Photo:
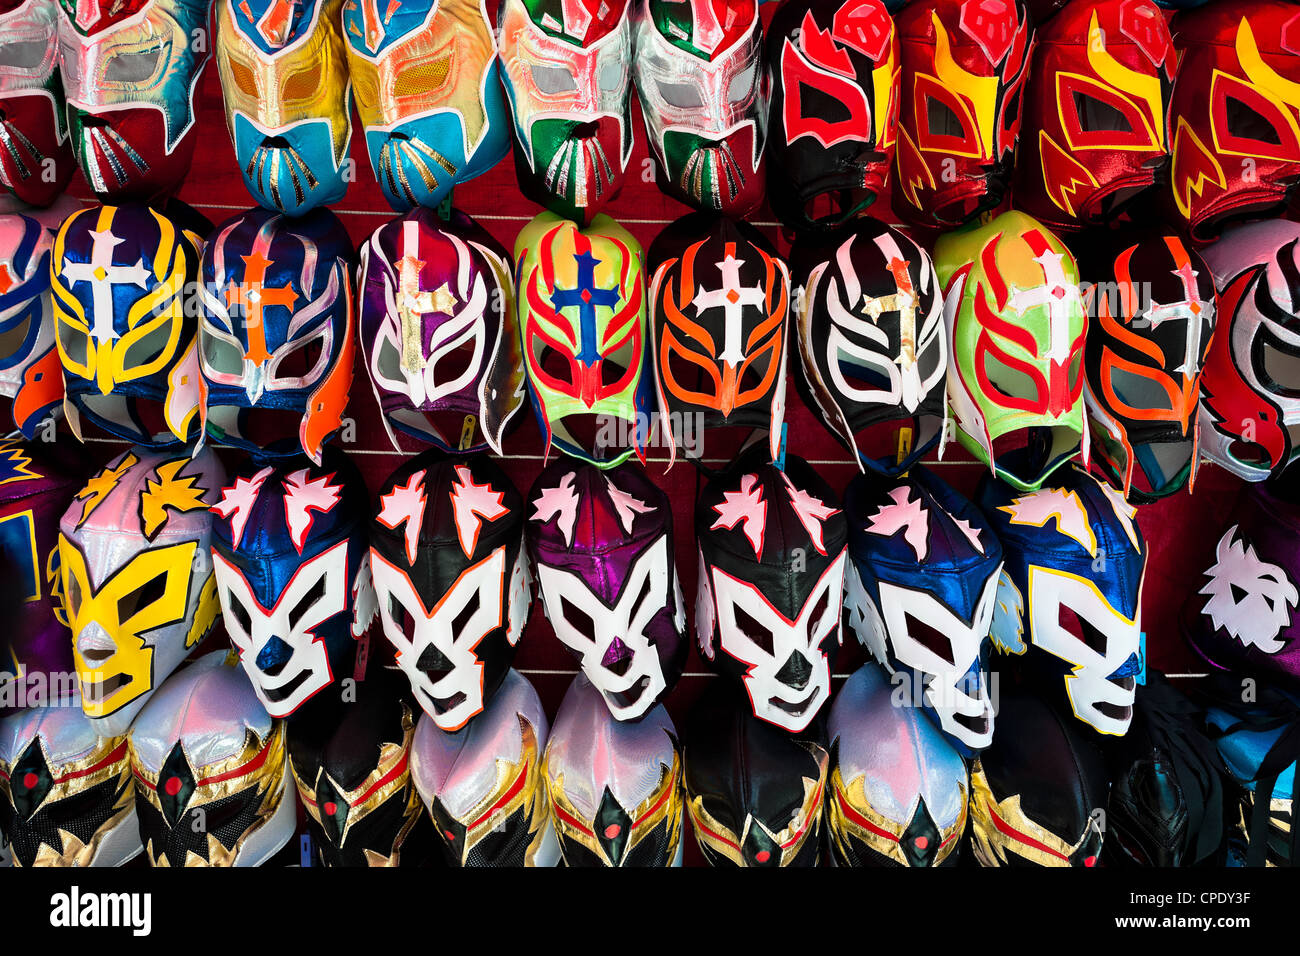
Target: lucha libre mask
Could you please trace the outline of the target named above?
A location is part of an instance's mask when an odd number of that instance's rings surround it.
[[[1136,197],[1153,184],[1167,162],[1165,119],[1176,65],[1173,44],[1162,11],[1150,0],[1076,0],[1036,30],[1030,82],[1025,88],[1024,129],[1016,168],[1015,205],[1056,230],[1113,219]]]
[[[1100,854],[1103,836],[1096,811],[1105,809],[1109,779],[1100,749],[1093,740],[1085,738],[1076,723],[1066,720],[1039,698],[1003,693],[998,716],[999,731],[991,747],[982,753],[972,766],[970,802],[971,847],[978,862],[984,867],[1094,867]]]
[[[188,173],[196,145],[194,93],[209,56],[208,44],[195,42],[195,35],[207,29],[210,0],[60,0],[63,13],[58,22],[59,59],[66,95],[72,143],[87,183],[101,200],[155,202],[173,193]]]
[[[803,0],[781,6],[768,28],[766,53],[773,77],[768,148],[768,199],[781,222],[792,228],[835,225],[856,216],[873,203],[886,186],[893,161],[899,106],[899,46],[891,16],[882,0]]]
[[[962,755],[968,757],[992,742],[994,711],[987,680],[988,638],[1002,564],[1002,548],[977,509],[931,473],[918,467],[905,478],[889,481],[865,475],[854,480],[846,491],[845,502],[853,567],[846,572],[845,603],[849,626],[895,681],[900,671],[916,698]]]
[[[524,365],[538,421],[548,448],[552,442],[568,454],[609,467],[625,461],[634,451],[644,461],[653,403],[652,353],[648,341],[641,246],[627,231],[603,215],[585,229],[552,213],[542,213],[522,229],[515,242],[515,275]]]
[[[342,15],[349,73],[375,176],[392,207],[402,212],[418,204],[435,208],[450,195],[452,187],[486,172],[505,156],[509,148],[508,118],[500,85],[495,41],[483,3],[472,0],[428,0],[391,7],[376,0],[345,0]]]
[[[1085,400],[1095,456],[1105,474],[1132,500],[1142,504],[1174,492],[1194,480],[1199,455],[1197,419],[1201,372],[1214,333],[1217,307],[1214,277],[1205,261],[1175,234],[1167,233],[1134,242],[1130,239],[1110,243],[1090,242],[1086,246],[1087,311],[1093,322],[1085,346]]]
[[[377,512],[372,522],[370,563],[384,635],[394,649],[397,664],[409,681],[416,701],[442,731],[456,731],[481,712],[506,675],[531,608],[531,585],[523,540],[523,502],[502,469],[485,456],[449,460],[433,449],[403,464],[381,487]]]
[[[200,387],[192,288],[199,274],[199,239],[149,207],[134,206],[96,206],[73,214],[60,227],[52,250],[51,265],[57,348],[63,369],[66,392],[64,412],[76,436],[81,437],[80,416],[114,435],[137,443],[161,446],[192,443],[199,429]]]
[[[728,683],[714,681],[690,712],[683,741],[684,783],[693,832],[706,862],[715,867],[811,867],[819,864],[828,760],[821,723],[811,726],[807,733],[791,734],[755,717],[744,695]]]
[[[320,692],[354,673],[358,639],[365,636],[376,610],[368,558],[366,522],[370,496],[356,468],[342,453],[332,449],[320,467],[248,467],[223,489],[213,508],[213,562],[221,608],[227,631],[260,700],[272,717],[287,717]]]
[[[824,479],[803,460],[789,454],[784,471],[751,457],[709,483],[696,504],[695,524],[700,560],[695,623],[701,654],[721,672],[742,682],[756,718],[795,733],[805,730],[830,697],[830,671],[841,642],[840,618],[846,561],[846,521],[836,496]]]
[[[60,410],[63,400],[62,368],[54,345],[55,323],[50,285],[50,253],[56,232],[33,217],[19,214],[0,215],[0,395],[11,400],[13,424],[30,440],[44,422]]]
[[[355,342],[351,286],[352,245],[345,228],[332,212],[320,208],[294,220],[264,209],[252,209],[219,226],[203,251],[203,317],[199,329],[199,353],[203,384],[202,413],[205,429],[217,440],[248,451],[256,457],[288,457],[303,451],[319,465],[322,445],[339,430],[352,379]],[[269,409],[300,415],[295,436],[255,437],[248,432]]]
[[[1199,417],[1201,450],[1205,457],[1247,481],[1260,481],[1283,470],[1300,455],[1300,390],[1295,372],[1300,365],[1300,282],[1300,225],[1279,219],[1233,227],[1202,253],[1217,285],[1221,328],[1212,341],[1205,361]]]
[[[216,0],[217,58],[229,130],[246,187],[259,204],[294,216],[342,200],[347,188],[344,161],[349,153],[351,97],[340,11],[345,0],[240,0]]]
[[[770,75],[763,61],[763,36],[757,0],[640,0],[635,19],[635,78],[659,185],[665,193],[689,205],[740,219],[762,202],[765,183],[764,155],[770,94]]]
[[[559,859],[559,849],[553,829],[542,761],[548,737],[548,721],[535,688],[517,671],[510,668],[485,710],[461,729],[450,733],[440,730],[427,713],[419,719],[411,750],[411,776],[433,821],[446,862],[451,866],[480,867],[554,866]]]
[[[1084,344],[1087,325],[1074,258],[1056,236],[1022,213],[1008,211],[988,224],[941,236],[935,247],[935,265],[945,292],[945,319],[951,356],[947,376],[947,389],[961,443],[999,477],[1023,491],[1035,489],[1057,468],[1079,451],[1082,438],[1084,461],[1088,456],[1082,397]]]
[[[575,677],[560,706],[546,750],[545,771],[555,827],[566,867],[661,867],[681,865],[683,804],[682,767],[675,727],[661,704],[636,723],[614,720],[599,691],[582,673]]]
[[[1059,700],[1062,690],[1075,716],[1101,734],[1121,736],[1127,731],[1132,715],[1139,661],[1141,592],[1148,551],[1135,519],[1137,507],[1128,505],[1119,493],[1077,467],[1068,468],[1050,486],[1025,494],[986,476],[976,499],[1002,545],[1005,562],[990,634],[1001,653],[1023,658],[1026,668],[1039,675],[1039,685]]]
[[[0,4],[0,32],[6,39],[0,47],[0,186],[20,202],[37,206],[47,206],[64,192],[75,166],[69,135],[56,32],[60,16],[58,0],[6,0]]]
[[[412,778],[410,761],[416,713],[404,699],[395,678],[382,670],[356,685],[356,700],[335,705],[334,713],[314,713],[317,719],[288,721],[289,762],[308,821],[308,832],[316,848],[317,865],[329,867],[393,867],[425,864],[432,848],[428,820]]]
[[[862,467],[888,474],[902,473],[941,441],[945,410],[944,375],[949,363],[940,285],[929,255],[906,235],[872,219],[863,219],[827,235],[806,237],[796,244],[791,256],[794,282],[804,293],[796,297],[795,334],[801,361],[796,383],[808,407],[817,411],[834,436],[857,456]],[[887,437],[892,449],[877,448]]]
[[[212,521],[209,511],[225,478],[223,468],[213,452],[205,449],[192,459],[188,452],[168,453],[136,448],[119,455],[88,480],[61,518],[59,541],[59,567],[83,709],[102,735],[124,734],[147,700],[209,632],[217,614],[216,584],[206,558],[210,545]]]
[[[892,193],[894,211],[905,220],[921,226],[949,228],[1001,204],[1006,194],[1021,124],[1021,98],[1032,47],[1032,30],[1023,0],[915,0],[897,13],[895,20],[901,55],[901,101],[895,157],[897,174]]]
[[[394,431],[400,431],[449,451],[502,451],[500,443],[525,400],[523,374],[509,257],[504,248],[468,216],[454,211],[447,222],[427,209],[417,208],[377,229],[361,249],[360,308],[361,351],[391,442],[398,447]]]
[[[540,474],[530,494],[526,533],[544,610],[556,636],[574,656],[617,720],[639,720],[673,688],[682,672],[688,648],[685,608],[674,560],[671,507],[666,496],[638,465],[628,464],[606,471],[567,459],[555,462]]]
[[[498,39],[503,82],[513,115],[515,167],[520,188],[526,197],[566,217],[587,223],[620,191],[633,145],[630,104],[632,29],[627,0],[610,0],[596,7],[571,0],[501,0],[498,17]]]
[[[838,693],[829,713],[828,733],[831,741],[830,779],[826,813],[832,853],[837,865],[930,867],[955,864],[960,854],[960,840],[966,825],[968,791],[966,763],[916,707],[897,706],[892,698],[896,688],[880,668],[869,662],[848,678]]]
[[[670,461],[675,458],[678,445],[685,443],[688,422],[695,422],[695,433],[737,424],[767,430],[772,458],[777,456],[785,407],[786,323],[790,300],[788,270],[760,232],[747,224],[696,213],[679,220],[662,231],[649,250],[652,344],[662,432],[670,444]],[[691,457],[704,458],[706,451],[700,443]]]
[[[218,650],[183,668],[162,686],[133,724],[130,734],[131,769],[135,778],[135,802],[142,841],[152,866],[259,866],[293,838],[296,827],[296,803],[287,765],[284,724],[267,716],[243,671]]]
[[[134,803],[128,743],[125,735],[103,735],[101,729],[71,699],[21,711],[0,720],[0,828],[8,837],[15,866],[114,867],[131,859],[142,850]]]
[[[1177,16],[1173,30],[1179,57],[1178,77],[1169,103],[1168,132],[1172,157],[1171,176],[1174,203],[1196,240],[1212,239],[1227,220],[1263,217],[1280,211],[1300,180],[1300,30],[1300,13],[1292,4],[1275,0],[1241,0],[1228,4],[1215,4]]]

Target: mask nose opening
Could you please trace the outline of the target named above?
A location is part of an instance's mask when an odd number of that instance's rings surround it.
[[[615,638],[603,656],[601,666],[620,677],[624,676],[631,666],[634,654],[621,640]]]
[[[279,675],[292,657],[293,652],[291,647],[285,641],[273,635],[257,655],[256,664],[260,670],[270,677],[275,677]]]
[[[808,686],[813,674],[813,667],[806,657],[797,651],[793,651],[785,663],[775,676],[778,681],[797,691],[803,691]]]

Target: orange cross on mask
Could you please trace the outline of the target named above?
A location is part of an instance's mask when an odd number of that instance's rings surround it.
[[[289,285],[269,289],[263,286],[267,268],[273,261],[266,258],[256,246],[251,254],[241,257],[246,266],[243,283],[231,285],[226,292],[227,306],[238,305],[243,308],[248,345],[244,358],[255,366],[260,366],[271,358],[266,346],[263,310],[267,305],[281,305],[292,312],[298,295]]]

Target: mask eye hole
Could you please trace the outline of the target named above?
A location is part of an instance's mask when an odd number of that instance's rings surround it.
[[[171,331],[169,322],[163,322],[128,347],[123,358],[123,367],[127,369],[139,368],[155,361],[161,356],[169,340]]]
[[[729,85],[727,94],[729,102],[736,104],[743,102],[752,92],[757,71],[757,62],[741,73],[734,76]]]
[[[578,88],[575,79],[571,71],[564,67],[539,64],[532,64],[531,69],[531,75],[534,84],[539,91],[546,95],[556,95],[574,91]]]
[[[5,44],[0,47],[0,66],[24,70],[34,70],[44,62],[47,46],[43,41],[20,41]]]
[[[590,641],[595,642],[595,631],[594,622],[590,615],[566,598],[561,598],[561,612],[564,619],[574,630]]]
[[[60,342],[69,361],[78,366],[84,367],[87,361],[89,337],[85,332],[61,321],[58,325],[58,331]]]
[[[600,68],[598,75],[598,87],[603,92],[617,92],[623,82],[623,68],[617,61],[611,61]]]
[[[127,84],[142,84],[153,76],[157,68],[161,53],[160,47],[149,50],[134,52],[122,52],[112,59],[105,72],[104,79],[111,82]]]
[[[227,591],[227,606],[236,623],[245,634],[250,634],[252,630],[252,623],[250,615],[240,600],[232,592]]]
[[[1011,93],[1005,102],[1003,110],[1003,130],[1012,130],[1019,118],[1020,108],[1021,85],[1018,85]]]
[[[929,133],[934,136],[941,136],[963,138],[967,135],[962,121],[952,109],[940,100],[934,97],[929,97],[927,101],[927,124]]]
[[[1226,97],[1225,112],[1228,133],[1234,137],[1272,145],[1282,145],[1278,131],[1268,119],[1244,102],[1232,96]]]
[[[538,364],[544,373],[551,377],[562,381],[567,380],[571,373],[569,359],[557,350],[549,346],[544,346],[538,358]]]
[[[301,344],[292,343],[289,350],[279,361],[276,366],[276,379],[307,379],[315,369],[322,355],[323,348],[319,335],[314,335]]]
[[[475,355],[475,340],[470,340],[439,357],[436,364],[435,382],[456,382],[470,371]]]
[[[908,614],[906,618],[907,633],[918,643],[950,665],[955,664],[951,639],[937,629],[918,619]]]
[[[401,360],[399,350],[390,338],[385,337],[380,341],[378,354],[375,361],[379,376],[388,381],[404,384],[405,377],[400,364]]]
[[[239,375],[243,368],[243,355],[238,347],[225,339],[211,333],[204,329],[200,337],[204,362],[212,372],[223,375]]]
[[[252,97],[258,96],[258,89],[255,76],[252,71],[232,57],[226,61],[236,85],[243,94]]]
[[[829,589],[823,589],[817,600],[810,618],[812,632],[819,631],[830,605],[830,594]]]
[[[1101,656],[1105,657],[1107,649],[1107,638],[1105,633],[1101,631],[1079,616],[1069,607],[1063,605],[1059,608],[1058,619],[1059,626]]]
[[[770,630],[756,620],[742,608],[737,606],[734,610],[735,624],[748,640],[769,656],[773,656],[774,652],[773,636]]]
[[[672,83],[660,81],[656,83],[660,96],[669,106],[679,109],[698,109],[704,106],[704,102],[695,86],[683,83]]]
[[[1086,132],[1112,132],[1133,133],[1131,122],[1116,108],[1101,100],[1077,90],[1073,94],[1073,103],[1080,129]]]
[[[75,576],[69,574],[66,592],[66,597],[69,614],[75,617],[81,605],[82,597],[80,584]]]
[[[414,618],[395,594],[390,594],[388,601],[389,616],[404,635],[409,636],[414,632]]]
[[[1006,363],[990,351],[986,351],[984,357],[985,373],[989,382],[999,394],[1006,398],[1032,401],[1038,397],[1038,385],[1030,375]]]
[[[607,388],[616,385],[627,371],[626,366],[615,360],[607,358],[601,362],[601,386]]]
[[[148,608],[164,595],[166,587],[167,575],[164,571],[122,597],[118,603],[118,621],[124,623],[130,620],[141,611]]]
[[[407,97],[436,91],[444,85],[448,77],[451,60],[449,55],[435,57],[410,66],[398,74],[394,82],[393,95],[397,97]]]
[[[469,622],[478,611],[480,607],[479,591],[475,590],[466,602],[463,608],[452,621],[452,638],[456,639],[463,635]]]
[[[320,80],[318,66],[311,66],[291,74],[283,83],[282,92],[284,99],[292,103],[313,99],[319,90]]]
[[[298,625],[307,613],[325,594],[325,578],[322,574],[315,582],[309,590],[298,602],[290,613],[289,618],[289,625],[291,630],[297,630]]]

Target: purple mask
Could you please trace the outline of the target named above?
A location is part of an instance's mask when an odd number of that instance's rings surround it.
[[[604,471],[593,465],[562,458],[543,471],[533,487],[527,508],[526,535],[545,612],[558,638],[579,658],[582,668],[618,720],[639,720],[673,687],[682,671],[687,651],[685,609],[673,558],[672,519],[668,498],[636,464],[626,464]]]

